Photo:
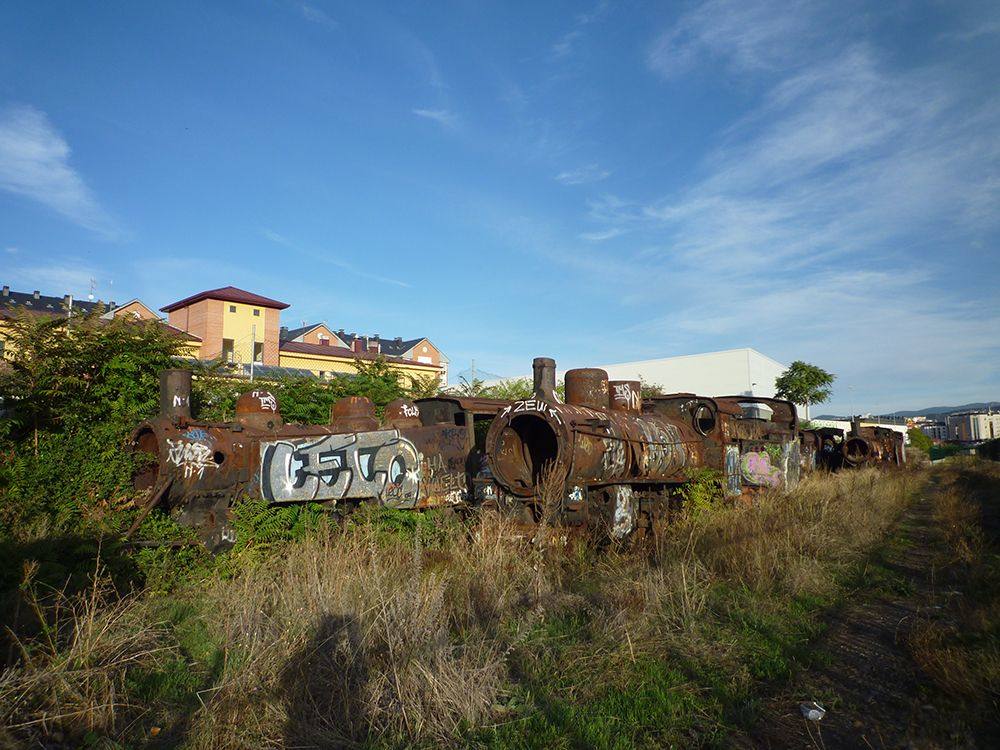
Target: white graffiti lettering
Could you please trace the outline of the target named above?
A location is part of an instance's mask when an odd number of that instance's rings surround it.
[[[396,429],[370,432],[331,435],[316,441],[306,439],[262,443],[261,448],[261,493],[266,500],[277,502],[353,499],[375,499],[401,507],[412,507],[420,495],[421,456],[410,441],[400,436]]]
[[[419,408],[415,405],[403,403],[400,408],[402,416],[407,417],[411,417],[415,418],[420,416]]]
[[[198,480],[202,478],[206,468],[216,468],[216,464],[212,459],[212,450],[210,446],[199,442],[190,442],[182,440],[175,441],[168,438],[168,460],[176,466],[183,469],[185,480],[197,473]]]
[[[631,409],[638,409],[640,405],[640,394],[627,383],[617,383],[613,385],[614,390],[613,397],[615,401],[624,403]]]
[[[175,407],[183,407],[189,405],[190,401],[189,396],[183,396],[175,394],[172,400],[172,405]]]
[[[512,413],[538,412],[548,415],[559,424],[564,423],[558,409],[544,401],[537,399],[529,399],[516,402],[507,406],[498,416],[502,418]]]
[[[274,395],[267,391],[258,391],[254,390],[251,394],[252,397],[258,399],[261,409],[267,411],[277,412],[278,405]]]

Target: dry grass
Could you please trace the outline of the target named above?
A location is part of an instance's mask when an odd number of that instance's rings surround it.
[[[899,515],[919,478],[902,472],[884,476],[866,471],[811,477],[790,494],[764,494],[750,506],[724,506],[677,522],[655,540],[636,549],[603,551],[558,542],[566,535],[557,528],[532,546],[504,519],[485,514],[467,530],[452,530],[449,544],[427,550],[418,541],[387,540],[369,525],[288,545],[281,553],[228,579],[214,578],[180,594],[196,605],[204,624],[224,647],[226,657],[212,687],[199,693],[196,709],[183,716],[185,743],[194,748],[353,746],[376,740],[453,745],[475,728],[508,721],[520,710],[506,707],[520,690],[523,670],[542,669],[537,639],[545,637],[560,700],[585,701],[614,686],[627,686],[643,658],[665,659],[669,652],[721,664],[748,683],[737,642],[715,643],[710,628],[727,614],[713,598],[719,590],[740,590],[781,603],[793,596],[833,592],[840,574],[864,556]],[[26,738],[59,730],[77,738],[84,730],[141,743],[132,724],[138,715],[125,691],[125,672],[133,665],[154,669],[162,649],[172,647],[157,622],[155,597],[106,602],[95,596],[77,603],[66,613],[73,624],[51,643],[24,644],[24,660],[0,679],[0,703],[9,738]],[[585,636],[565,635],[558,631],[565,617],[586,617]],[[708,688],[687,687],[696,705]],[[708,702],[694,713],[720,710]]]
[[[23,588],[27,607],[33,616],[32,631],[38,634],[28,641],[11,634],[21,656],[17,667],[4,670],[0,676],[0,744],[14,746],[14,737],[44,736],[49,737],[78,736],[87,731],[103,736],[117,736],[128,731],[130,723],[143,713],[143,708],[131,700],[125,689],[127,674],[131,668],[157,666],[171,651],[160,626],[147,620],[145,610],[137,598],[114,598],[101,581],[100,569],[91,590],[72,597],[61,591],[40,591],[33,583],[35,570],[29,565],[25,571]]]
[[[935,566],[938,585],[934,609],[915,624],[908,636],[909,651],[925,675],[943,692],[971,705],[992,701],[992,711],[1000,704],[1000,530],[1000,465],[984,461],[953,460],[936,472],[937,486],[933,494],[936,529],[941,538]]]

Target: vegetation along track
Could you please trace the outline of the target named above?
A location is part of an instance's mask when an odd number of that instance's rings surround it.
[[[1000,605],[997,522],[1000,516],[1000,466],[987,463],[957,462],[934,471],[889,538],[861,570],[854,595],[829,618],[829,631],[814,644],[821,656],[816,667],[803,672],[774,692],[758,724],[738,744],[757,747],[892,748],[1000,747],[1000,654],[998,636]],[[816,699],[829,711],[820,722],[808,721],[801,715],[800,701]]]
[[[966,499],[996,497],[997,472],[965,464],[926,473],[861,471],[811,476],[790,493],[765,492],[748,505],[706,500],[694,505],[654,541],[620,550],[568,545],[558,526],[527,546],[503,519],[487,513],[466,521],[371,507],[341,528],[252,502],[240,511],[240,545],[216,557],[196,548],[121,551],[143,574],[132,594],[110,588],[106,578],[77,595],[47,588],[31,563],[17,592],[21,617],[0,683],[0,747],[192,747],[196,748],[471,746],[504,748],[802,746],[889,746],[906,731],[954,747],[952,734],[983,747],[989,727],[973,718],[995,681],[996,574],[987,552],[995,542]],[[785,715],[813,696],[831,709],[812,738]],[[892,656],[875,675],[836,650],[841,642],[874,658]],[[900,684],[900,694],[854,695],[854,682]],[[185,533],[154,513],[144,522],[143,535]],[[877,640],[907,614],[900,639]],[[914,557],[930,525],[928,559]],[[872,632],[852,632],[860,616],[872,623]],[[926,587],[909,579],[933,568]],[[909,612],[909,599],[928,603]]]

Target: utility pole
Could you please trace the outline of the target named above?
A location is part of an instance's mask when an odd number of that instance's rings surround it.
[[[252,335],[251,352],[250,375],[250,382],[252,383],[254,379],[255,354],[256,352],[256,325],[252,323]]]

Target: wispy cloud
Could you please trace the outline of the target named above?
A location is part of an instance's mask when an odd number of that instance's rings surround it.
[[[310,3],[300,2],[295,4],[302,17],[311,22],[332,29],[337,28],[338,24],[334,19],[323,10]]]
[[[382,283],[405,288],[411,288],[410,284],[404,281],[371,273],[358,268],[354,265],[337,257],[326,251],[317,251],[306,248],[293,242],[283,235],[264,227],[260,233],[267,239],[297,253],[341,269],[350,274]]]
[[[555,175],[554,179],[564,185],[578,185],[592,183],[602,181],[611,175],[611,171],[602,168],[598,165],[593,163],[574,169],[563,171]]]
[[[982,92],[978,78],[945,63],[905,68],[870,42],[829,39],[819,44],[829,6],[801,2],[802,15],[777,11],[775,3],[735,3],[710,0],[693,8],[662,34],[647,62],[667,77],[697,65],[703,70],[751,77],[762,94],[745,115],[720,134],[717,147],[702,160],[695,178],[672,194],[634,199],[610,193],[587,201],[587,217],[597,228],[579,237],[594,242],[605,234],[634,233],[638,250],[623,249],[611,260],[601,250],[577,243],[560,251],[564,264],[590,272],[615,290],[614,300],[644,312],[632,331],[658,352],[752,345],[782,359],[809,358],[837,372],[873,410],[948,394],[982,398],[1000,382],[1000,347],[993,332],[1000,324],[1000,297],[981,297],[982,284],[971,278],[975,300],[939,281],[960,267],[995,269],[995,237],[1000,218],[1000,103]],[[671,312],[649,315],[667,295]]]
[[[120,229],[115,221],[107,214],[83,179],[70,164],[70,147],[52,125],[44,113],[28,105],[12,105],[0,111],[0,189],[38,201],[76,224],[110,239],[120,235]]]
[[[681,76],[702,60],[721,61],[736,69],[745,70],[771,69],[792,64],[804,56],[803,51],[816,44],[818,39],[830,36],[830,27],[817,22],[831,7],[815,0],[709,0],[695,5],[681,15],[676,23],[659,35],[648,52],[648,63],[653,70],[667,77]]]
[[[66,293],[81,297],[90,292],[91,279],[97,279],[101,274],[93,267],[80,260],[67,258],[48,263],[28,263],[10,268],[8,279],[10,283],[29,290],[38,289],[44,294],[60,296]]]
[[[575,16],[572,26],[552,45],[551,50],[552,57],[558,60],[571,56],[576,46],[584,36],[586,27],[596,22],[605,14],[609,7],[607,0],[603,0],[588,11]]]
[[[625,230],[621,228],[612,228],[607,230],[602,231],[581,233],[579,237],[584,240],[590,242],[602,242],[614,238],[623,234]]]
[[[456,129],[458,126],[458,117],[451,111],[444,109],[433,109],[415,108],[411,111],[416,116],[434,121],[447,129]]]

